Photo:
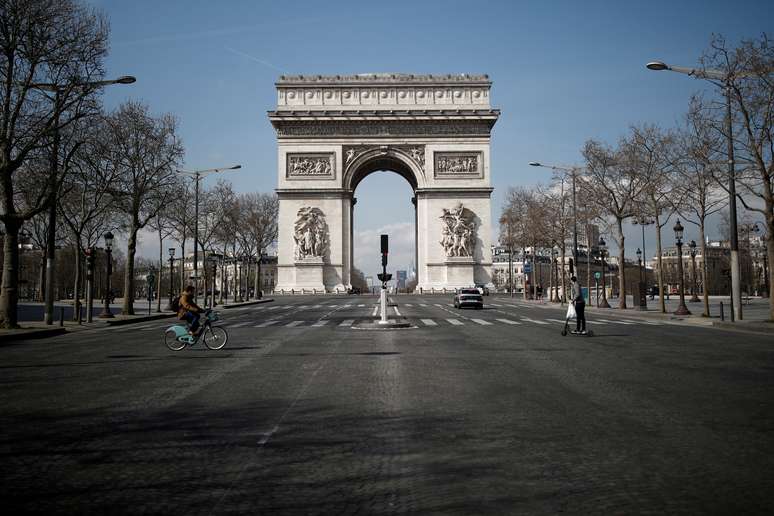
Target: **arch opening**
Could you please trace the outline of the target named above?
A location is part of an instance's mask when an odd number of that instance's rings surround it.
[[[374,160],[370,162],[371,167],[360,169],[353,182],[352,199],[350,247],[353,269],[351,277],[352,286],[362,288],[366,278],[370,277],[373,288],[368,288],[372,292],[377,292],[380,284],[376,275],[381,272],[380,247],[379,234],[388,234],[390,238],[389,262],[386,270],[394,276],[389,285],[402,291],[413,287],[417,279],[418,245],[416,204],[415,199],[416,183],[412,181],[403,173],[387,167],[379,168],[376,163],[391,164]],[[357,274],[358,270],[362,277]]]

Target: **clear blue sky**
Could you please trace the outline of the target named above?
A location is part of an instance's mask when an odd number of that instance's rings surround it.
[[[648,122],[670,127],[684,114],[690,94],[704,87],[700,82],[679,74],[648,72],[643,65],[653,58],[684,65],[695,64],[713,32],[723,33],[730,41],[772,30],[774,1],[652,1],[642,2],[600,1],[395,1],[389,2],[125,1],[92,1],[107,13],[112,24],[111,51],[107,64],[109,75],[134,74],[139,81],[131,86],[110,88],[105,97],[109,108],[128,98],[143,99],[156,112],[173,112],[179,117],[188,167],[204,168],[241,162],[243,170],[230,176],[239,191],[271,191],[276,185],[276,154],[274,133],[265,115],[275,104],[274,82],[280,74],[338,74],[376,72],[437,73],[487,73],[493,81],[491,104],[503,111],[492,137],[493,213],[495,220],[508,185],[535,183],[548,178],[549,172],[527,166],[529,160],[568,164],[580,162],[579,148],[590,137],[614,141],[633,123]],[[409,188],[398,176],[373,174],[358,189],[357,231],[365,232],[401,222],[414,224]]]

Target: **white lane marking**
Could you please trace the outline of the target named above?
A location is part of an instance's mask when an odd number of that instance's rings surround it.
[[[401,315],[402,317],[402,315],[398,309],[396,305],[395,307],[393,307],[394,310],[396,315],[400,317]]]
[[[598,319],[598,321],[601,321],[606,323],[617,324],[628,325],[632,325],[633,323],[621,321],[617,320],[615,321],[604,319]]]
[[[376,316],[379,309],[379,308],[378,304],[377,306],[374,306],[371,316],[374,317]]]
[[[419,306],[423,307],[427,307],[429,305],[422,303],[420,303]]]
[[[490,322],[482,319],[470,319],[474,322],[481,325],[491,325],[494,324]]]
[[[270,320],[272,321],[267,321],[254,326],[254,328],[258,328],[267,327],[277,323],[280,321],[274,320]]]
[[[321,320],[316,322],[311,326],[316,327],[321,327],[327,324],[328,320]]]
[[[310,307],[306,305],[300,305],[295,308],[300,309],[304,309]]]
[[[404,306],[409,307],[413,307],[413,304],[406,303],[405,305],[404,303]]]
[[[267,308],[267,310],[275,310],[284,308],[284,306],[274,306]]]
[[[461,325],[465,324],[457,319],[449,318],[451,319],[446,319],[450,324],[458,326]]]
[[[444,305],[440,304],[434,304],[434,306],[438,307],[442,307]]]
[[[156,326],[154,325],[143,325],[141,326],[136,326],[132,329],[139,330],[144,330],[148,329],[153,328]]]
[[[546,321],[548,321],[561,324],[565,324],[566,321],[565,320],[553,319],[547,318]]]
[[[419,319],[427,326],[437,326],[437,324],[434,320],[430,319]]]
[[[352,307],[352,305],[350,304],[346,304],[342,305],[339,305],[345,308]]]
[[[351,326],[354,322],[354,320],[350,319],[348,319],[343,321],[337,326]]]
[[[524,322],[528,322],[541,325],[546,325],[550,324],[548,322],[532,319],[523,317],[520,319]]]
[[[364,304],[358,304],[357,307],[361,308],[367,306]]]
[[[499,318],[494,320],[501,322],[512,325],[519,325],[522,323],[508,319],[503,319]]]
[[[285,327],[294,327],[299,325],[303,323],[303,321],[297,320],[295,321],[293,321],[285,325]]]
[[[491,306],[500,307],[503,305],[493,303],[489,303]]]
[[[252,323],[252,321],[248,321],[244,322],[235,324],[228,326],[231,328],[237,328],[241,327],[246,326]]]

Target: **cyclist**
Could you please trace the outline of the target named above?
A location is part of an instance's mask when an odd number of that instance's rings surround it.
[[[191,284],[185,287],[183,292],[180,297],[178,315],[178,320],[186,320],[189,324],[189,333],[193,336],[198,335],[200,314],[205,312],[194,301],[194,288]]]

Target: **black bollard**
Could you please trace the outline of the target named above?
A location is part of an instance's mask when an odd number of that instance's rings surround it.
[[[60,326],[64,326],[64,307],[60,307],[60,319],[59,324]]]
[[[721,321],[724,321],[724,306],[722,300],[719,305],[720,313],[720,317]]]

